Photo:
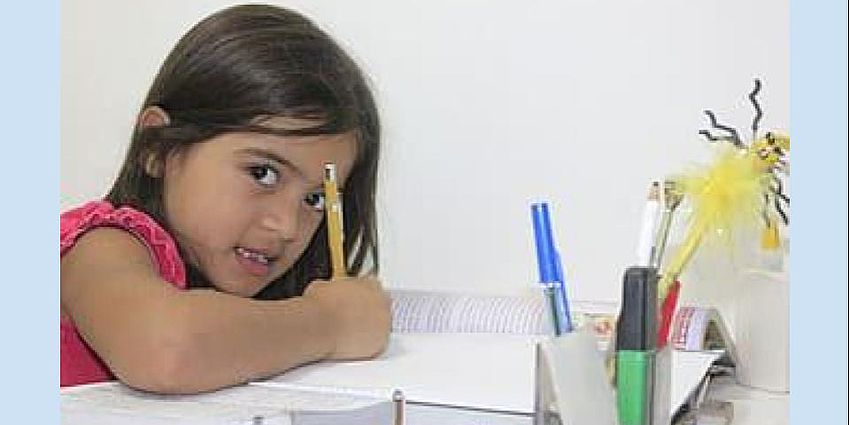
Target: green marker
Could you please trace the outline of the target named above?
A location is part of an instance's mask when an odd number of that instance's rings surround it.
[[[617,409],[619,425],[650,425],[652,420],[652,407],[654,380],[654,365],[657,333],[656,304],[657,282],[658,278],[656,269],[649,267],[630,267],[624,274],[622,305],[617,325],[616,354]]]

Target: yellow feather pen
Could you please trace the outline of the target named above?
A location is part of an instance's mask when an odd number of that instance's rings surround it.
[[[659,287],[659,296],[664,297],[672,284],[679,276],[705,237],[718,237],[731,243],[732,231],[739,226],[756,226],[762,216],[764,195],[770,188],[772,176],[764,170],[763,162],[749,151],[745,151],[726,145],[720,145],[717,158],[713,164],[706,168],[674,179],[678,190],[691,202],[692,212],[682,244],[674,254],[663,275]]]
[[[780,173],[787,175],[790,146],[790,136],[769,132],[758,138],[758,124],[763,114],[756,98],[761,88],[761,80],[755,79],[754,88],[748,96],[756,112],[751,127],[753,138],[749,147],[743,142],[734,128],[718,123],[714,113],[708,110],[704,111],[708,117],[714,130],[721,131],[720,136],[708,130],[698,132],[712,142],[727,142],[715,144],[719,149],[714,163],[707,167],[673,179],[675,190],[690,201],[692,208],[683,242],[663,271],[658,290],[659,297],[664,298],[700,245],[707,238],[718,238],[731,246],[734,229],[757,225],[761,219],[765,226],[762,233],[761,245],[765,249],[776,249],[780,244],[778,222],[788,223],[787,208],[790,204],[790,199],[783,191]]]

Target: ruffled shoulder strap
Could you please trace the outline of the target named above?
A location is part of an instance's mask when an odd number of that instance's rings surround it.
[[[113,227],[128,231],[145,244],[154,260],[163,279],[182,289],[186,289],[186,276],[184,264],[173,239],[153,218],[142,212],[127,206],[116,208],[107,201],[92,201],[80,207],[66,211],[60,215],[60,257],[66,253],[76,242],[86,232],[99,227]]]

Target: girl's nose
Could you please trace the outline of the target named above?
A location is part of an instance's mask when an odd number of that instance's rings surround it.
[[[276,233],[278,237],[286,241],[294,240],[298,234],[300,215],[300,209],[297,202],[286,201],[282,202],[270,203],[265,210],[260,221],[261,227],[269,231]]]

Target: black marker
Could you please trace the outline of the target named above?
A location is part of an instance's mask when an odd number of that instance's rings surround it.
[[[657,285],[658,277],[656,269],[649,267],[630,267],[624,274],[622,305],[617,325],[616,354],[617,405],[619,425],[647,425],[651,424],[654,374],[654,362],[657,334]]]

